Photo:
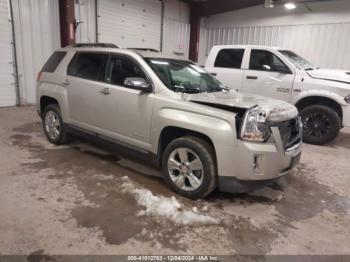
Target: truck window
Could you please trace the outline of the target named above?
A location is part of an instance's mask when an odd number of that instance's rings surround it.
[[[138,77],[142,78],[147,79],[146,75],[136,63],[131,59],[125,56],[112,55],[108,66],[106,78],[106,82],[116,85],[123,86],[124,84],[125,79],[129,77]]]
[[[251,70],[265,71],[278,72],[286,72],[284,73],[290,72],[290,69],[285,65],[283,61],[271,52],[264,50],[252,50],[251,53],[249,68]]]
[[[67,74],[73,76],[96,81],[103,81],[108,57],[108,54],[103,53],[81,52],[77,52],[69,64]]]
[[[240,69],[241,67],[245,49],[223,49],[221,50],[220,50],[217,56],[216,60],[214,64],[214,67],[231,68],[236,69]]]
[[[41,71],[44,72],[53,73],[56,69],[65,56],[66,54],[66,52],[61,51],[57,51],[52,54],[43,67]]]

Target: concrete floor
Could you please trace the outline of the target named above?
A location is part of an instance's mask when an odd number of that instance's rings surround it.
[[[195,207],[203,214],[220,219],[220,223],[216,225],[194,225],[188,226],[175,224],[165,217],[137,215],[143,208],[136,203],[135,196],[123,191],[121,185],[124,176],[128,176],[136,187],[148,189],[155,195],[169,197],[174,195],[158,176],[158,172],[143,166],[141,163],[105,152],[77,139],[67,146],[53,146],[46,141],[38,118],[33,107],[0,109],[0,254],[35,254],[43,252],[49,254],[223,254],[350,254],[350,129],[344,129],[334,143],[323,147],[305,145],[300,165],[291,174],[272,186],[248,195],[234,195],[215,192],[205,200],[193,201],[176,196],[177,200],[183,205],[183,209],[191,210]]]

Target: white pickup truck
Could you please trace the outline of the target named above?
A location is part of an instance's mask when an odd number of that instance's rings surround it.
[[[300,113],[304,127],[304,141],[308,143],[321,145],[331,141],[335,138],[343,126],[350,126],[350,71],[341,70],[321,69],[317,68],[301,57],[291,51],[274,47],[254,46],[229,46],[214,46],[209,55],[206,64],[206,70],[228,87],[235,90],[262,95],[286,101],[295,105],[298,109]]]

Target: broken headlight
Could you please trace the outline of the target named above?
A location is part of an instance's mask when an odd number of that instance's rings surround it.
[[[266,112],[261,109],[262,108],[256,107],[247,111],[244,117],[243,123],[241,127],[240,136],[242,140],[258,142],[264,142],[270,137],[271,133],[269,126],[266,123]]]

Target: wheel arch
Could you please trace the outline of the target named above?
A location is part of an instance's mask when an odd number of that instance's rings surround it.
[[[216,162],[216,152],[214,144],[210,137],[202,133],[192,130],[184,128],[182,128],[174,126],[167,126],[162,129],[162,130],[159,137],[157,153],[157,161],[161,166],[161,157],[164,152],[165,149],[169,143],[175,139],[186,136],[191,136],[199,138],[207,142],[212,148],[213,149],[215,162]]]
[[[58,100],[50,96],[47,96],[45,95],[40,97],[40,113],[42,114],[47,106],[51,104],[56,104],[60,107]]]
[[[322,105],[327,106],[331,108],[336,111],[342,121],[343,117],[343,112],[341,104],[340,104],[334,99],[327,97],[323,96],[319,96],[313,95],[315,96],[310,96],[304,97],[299,100],[295,103],[295,105],[299,111],[299,112],[306,107],[312,105]]]

